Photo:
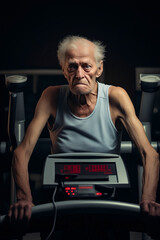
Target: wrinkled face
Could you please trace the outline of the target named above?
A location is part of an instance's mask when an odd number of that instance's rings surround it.
[[[97,67],[97,66],[94,54],[94,46],[93,44],[89,42],[90,43],[77,42],[75,46],[70,48],[67,52],[64,66],[62,67],[64,74],[64,75],[67,80],[68,81],[71,92],[76,95],[83,94],[89,94],[89,93],[97,91],[97,87],[96,78],[100,76],[103,70],[103,62],[101,62],[99,67]]]

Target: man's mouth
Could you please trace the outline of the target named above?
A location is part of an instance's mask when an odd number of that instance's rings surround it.
[[[73,84],[73,86],[78,85],[88,85],[84,82],[78,81],[74,81]]]

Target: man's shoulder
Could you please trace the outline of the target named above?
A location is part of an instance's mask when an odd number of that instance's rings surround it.
[[[125,89],[124,89],[121,87],[116,87],[114,86],[110,88],[109,95],[110,103],[112,106],[116,106],[119,109],[123,109],[123,111],[127,109],[127,110],[132,108],[131,101],[129,96]]]
[[[109,97],[115,99],[117,99],[125,97],[127,94],[127,93],[122,87],[116,86],[110,86],[109,91]]]
[[[59,95],[60,90],[61,86],[57,85],[59,86],[50,86],[43,90],[41,98],[42,97],[43,98],[47,98],[48,99],[53,98],[51,99],[58,97]]]
[[[48,105],[50,103],[52,107],[55,104],[57,104],[59,95],[59,93],[61,86],[51,86],[47,87],[46,89],[44,89],[40,98],[40,102],[44,102],[45,104],[45,101]]]

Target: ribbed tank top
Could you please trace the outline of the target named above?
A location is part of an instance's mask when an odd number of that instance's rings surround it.
[[[60,89],[59,100],[57,108],[55,123],[53,129],[49,131],[51,131],[51,137],[53,145],[52,153],[57,153],[82,152],[89,152],[112,153],[119,154],[120,150],[121,132],[118,132],[115,126],[112,121],[110,113],[109,103],[108,90],[110,86],[102,83],[98,83],[98,92],[97,101],[95,107],[93,111],[89,116],[82,118],[75,116],[70,110],[67,102],[67,98],[69,93],[69,85],[63,85]]]

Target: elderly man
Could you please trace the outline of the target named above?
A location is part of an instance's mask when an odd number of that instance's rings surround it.
[[[88,152],[115,153],[119,154],[121,135],[122,124],[123,125],[140,152],[144,168],[142,195],[140,204],[143,211],[151,215],[160,215],[160,206],[156,201],[156,197],[157,185],[159,177],[159,156],[150,144],[146,136],[142,125],[136,116],[133,105],[126,91],[122,88],[100,83],[96,79],[101,76],[103,69],[103,64],[105,48],[99,41],[91,41],[85,38],[77,36],[68,36],[60,42],[58,49],[58,58],[65,77],[68,81],[68,85],[62,86],[51,86],[44,90],[40,99],[37,104],[34,117],[29,126],[22,142],[14,152],[12,169],[13,169],[14,176],[17,189],[17,203],[11,206],[9,212],[9,216],[15,219],[21,219],[25,216],[29,219],[31,215],[32,201],[32,197],[29,185],[28,167],[28,163],[33,150],[42,130],[47,122],[52,144],[52,153],[73,152],[80,152],[84,151]]]

